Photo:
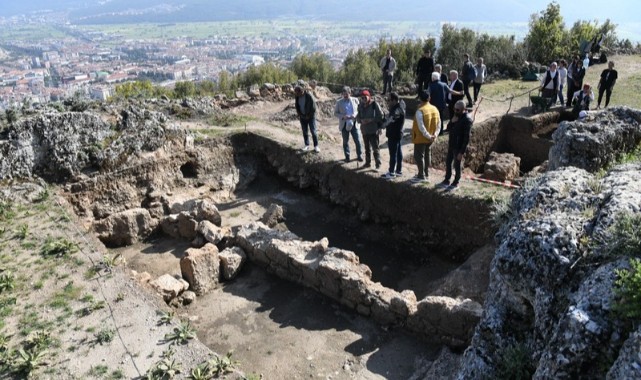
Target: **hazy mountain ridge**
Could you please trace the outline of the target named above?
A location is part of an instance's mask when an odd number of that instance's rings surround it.
[[[219,0],[209,2],[202,0],[138,0],[132,4],[131,0],[61,0],[54,2],[47,0],[33,0],[29,2],[13,2],[0,7],[0,17],[43,10],[70,11],[71,22],[93,24],[115,23],[215,21],[259,19],[297,18],[322,20],[359,21],[379,20],[392,21],[439,21],[444,20],[465,21],[522,22],[528,20],[531,14],[544,10],[549,1],[545,0],[526,1],[522,0],[513,0],[508,2],[497,0],[489,0],[481,4],[470,0],[460,1],[457,10],[447,6],[438,7],[418,0],[407,0],[401,3],[378,0],[343,2],[336,0],[327,0],[320,2],[313,0],[300,0],[294,3],[283,0],[274,0],[267,2],[259,2],[252,0],[223,1]],[[596,0],[582,0],[580,8],[564,2],[561,9],[570,25],[576,18],[589,19],[604,19]],[[616,21],[633,21],[624,3],[610,7],[607,16]]]

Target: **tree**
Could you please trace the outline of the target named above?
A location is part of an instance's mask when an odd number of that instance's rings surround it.
[[[189,81],[184,81],[180,82],[175,83],[174,93],[175,98],[183,98],[192,97],[196,94],[196,89],[194,83]]]
[[[608,18],[603,25],[599,25],[599,21],[588,21],[580,20],[576,21],[570,30],[568,40],[570,52],[574,53],[579,52],[582,44],[586,42],[599,42],[603,36],[602,46],[616,46],[617,41],[616,30],[616,25],[611,23]]]
[[[458,29],[453,26],[445,23],[442,28],[441,40],[441,44],[436,57],[438,62],[443,65],[443,72],[447,72],[450,70],[460,70],[463,60],[462,56],[466,53],[473,54],[476,46],[476,34],[470,29],[466,28]]]
[[[377,60],[376,62],[369,53],[363,49],[359,49],[356,51],[350,51],[344,61],[338,75],[340,82],[346,85],[362,87],[362,86],[376,89],[380,88],[381,80],[381,73]]]
[[[560,57],[565,57],[569,56],[569,51],[567,43],[567,34],[563,20],[560,11],[560,6],[555,1],[548,5],[546,9],[538,14],[532,14],[529,25],[529,32],[525,39],[525,44],[528,50],[528,58],[535,61],[543,64],[547,64]]]
[[[321,82],[330,82],[334,80],[335,72],[329,59],[326,55],[319,53],[314,53],[310,55],[306,54],[297,55],[292,62],[290,66],[291,71],[299,78],[307,80],[315,79]]]
[[[243,87],[249,87],[253,85],[261,85],[265,83],[290,83],[295,77],[291,71],[285,68],[278,66],[273,63],[267,63],[260,65],[253,65],[249,67],[249,69],[238,77],[238,84]]]
[[[368,54],[377,65],[382,57],[384,57],[388,49],[392,49],[392,55],[395,59],[397,64],[394,79],[396,83],[413,83],[416,64],[426,48],[433,52],[435,45],[435,38],[413,40],[409,39],[403,39],[398,42],[385,41],[382,37],[376,46],[368,51]]]

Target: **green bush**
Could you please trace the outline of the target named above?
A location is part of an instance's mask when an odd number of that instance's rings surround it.
[[[632,256],[641,257],[641,215],[637,214],[623,213],[616,221],[614,225],[609,228],[609,237],[605,242],[605,249],[608,254],[616,256]]]
[[[535,368],[530,357],[531,355],[530,351],[526,345],[522,343],[520,343],[507,348],[502,356],[502,360],[498,363],[496,373],[498,379],[522,380],[531,379],[535,371]]]
[[[631,319],[637,321],[641,319],[641,260],[634,258],[630,261],[631,270],[622,269],[614,271],[618,277],[615,283],[615,290],[616,300],[613,306],[613,311],[626,319]]]

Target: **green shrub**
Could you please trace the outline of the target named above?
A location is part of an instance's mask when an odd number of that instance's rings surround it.
[[[49,257],[47,256],[63,257],[76,252],[78,250],[78,246],[74,243],[64,238],[53,239],[48,237],[41,250],[41,255]]]
[[[531,354],[526,344],[520,343],[507,348],[503,354],[502,359],[498,364],[496,374],[498,379],[524,380],[531,379],[535,371],[535,368],[530,358]]]
[[[631,270],[621,269],[615,271],[618,278],[615,282],[615,289],[616,300],[613,308],[614,312],[626,319],[641,320],[641,260],[635,258],[630,261],[631,266]]]
[[[617,220],[614,225],[609,228],[609,238],[604,242],[606,251],[607,252],[612,255],[634,256],[638,257],[641,256],[641,215],[637,214],[623,213]]]

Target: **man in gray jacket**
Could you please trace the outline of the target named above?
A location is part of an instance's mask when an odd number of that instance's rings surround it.
[[[334,115],[339,119],[339,130],[342,134],[343,148],[346,162],[350,162],[350,155],[349,136],[351,135],[354,141],[356,147],[357,159],[359,161],[363,161],[362,154],[361,136],[360,129],[356,121],[356,116],[358,111],[359,101],[357,98],[351,96],[351,88],[346,86],[342,90],[342,98],[337,101]]]
[[[380,168],[381,162],[379,144],[379,135],[384,118],[383,113],[378,103],[372,99],[368,90],[361,91],[361,100],[358,109],[357,120],[362,126],[362,132],[365,145],[365,162],[364,167],[371,167],[371,156],[373,153],[376,169]]]
[[[385,57],[382,58],[379,64],[383,77],[383,95],[387,93],[392,91],[393,81],[394,72],[396,67],[396,63],[395,59],[391,55],[391,49],[388,49]]]

